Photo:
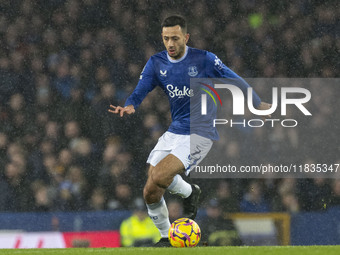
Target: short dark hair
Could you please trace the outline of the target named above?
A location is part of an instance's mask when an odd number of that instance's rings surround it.
[[[185,33],[187,32],[187,23],[184,17],[183,17],[179,15],[173,15],[164,19],[161,25],[161,29],[163,29],[163,27],[172,27],[178,25],[180,26],[184,34]]]

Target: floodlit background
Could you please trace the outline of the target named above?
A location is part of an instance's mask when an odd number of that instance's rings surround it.
[[[145,179],[146,157],[170,122],[169,106],[160,90],[152,92],[144,101],[136,115],[121,119],[106,112],[109,104],[122,105],[137,83],[143,66],[151,55],[163,49],[160,33],[160,22],[169,14],[182,14],[187,18],[190,37],[188,45],[213,52],[229,67],[242,77],[263,78],[311,77],[332,78],[339,76],[339,1],[260,1],[252,0],[230,1],[220,0],[190,1],[58,0],[45,1],[39,0],[1,0],[0,5],[0,210],[0,228],[31,231],[119,231],[120,223],[136,209],[134,199],[141,196]],[[225,213],[252,212],[268,213],[285,212],[293,217],[290,243],[297,244],[340,244],[340,232],[330,227],[340,225],[332,215],[321,220],[322,212],[331,213],[340,203],[340,179],[280,179],[272,180],[224,179],[220,180],[197,180],[203,190],[199,221],[207,239],[220,226]],[[259,153],[251,148],[260,146],[263,157],[281,157],[286,161],[302,146],[301,141],[309,141],[303,161],[319,163],[340,163],[338,133],[318,135],[325,129],[324,119],[333,118],[332,124],[338,131],[340,126],[338,90],[318,90],[314,92],[318,103],[313,105],[313,120],[307,132],[287,131],[277,128],[266,134],[260,131],[245,135],[253,139],[245,139],[244,130],[233,130],[230,138],[225,141],[226,157],[237,161],[243,156]],[[332,238],[310,239],[311,227],[319,228],[318,221],[325,222],[324,232],[334,234]],[[265,235],[275,236],[273,242],[279,244],[280,232],[271,217]],[[174,209],[170,212],[173,219],[180,216],[181,204],[169,196]],[[327,155],[318,154],[319,147],[328,147]],[[222,227],[241,230],[237,224]],[[16,238],[13,247],[23,247]],[[38,237],[33,246],[43,245]],[[256,240],[251,231],[249,240]],[[92,245],[80,242],[79,247]],[[33,221],[38,214],[42,220]],[[328,162],[315,162],[324,159]]]

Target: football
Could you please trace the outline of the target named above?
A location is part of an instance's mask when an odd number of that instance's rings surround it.
[[[170,242],[172,246],[177,247],[192,247],[196,246],[199,242],[201,238],[201,233],[199,225],[194,221],[188,218],[181,218],[176,220],[171,224],[171,225],[168,236]]]

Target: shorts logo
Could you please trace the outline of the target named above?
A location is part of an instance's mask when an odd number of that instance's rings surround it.
[[[196,147],[196,151],[188,155],[188,159],[190,163],[186,169],[187,170],[191,168],[192,166],[196,165],[199,160],[200,160],[202,156],[200,155],[201,151],[198,147]]]
[[[198,74],[197,67],[196,66],[190,66],[189,68],[188,75],[192,77],[198,76],[196,75]]]

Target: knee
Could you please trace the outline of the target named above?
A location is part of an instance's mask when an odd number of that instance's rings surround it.
[[[171,179],[165,174],[160,171],[153,171],[153,175],[152,173],[151,178],[154,184],[159,187],[163,189],[165,189],[171,184],[172,180],[173,179],[169,180]]]

